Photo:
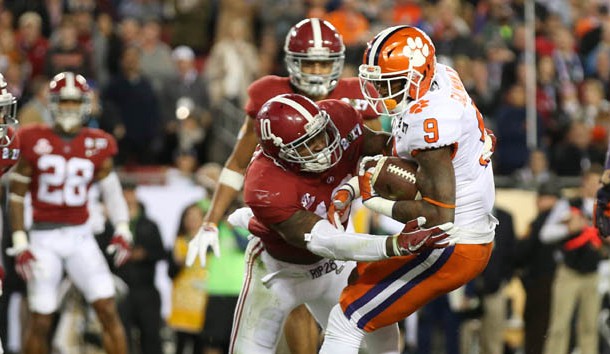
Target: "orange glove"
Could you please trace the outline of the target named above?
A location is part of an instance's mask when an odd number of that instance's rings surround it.
[[[359,196],[360,192],[359,193],[358,177],[354,177],[343,185],[333,193],[332,199],[327,214],[327,218],[334,226],[343,231],[344,231],[343,225],[349,218],[351,207],[351,203],[355,198]]]
[[[373,189],[373,178],[376,168],[372,167],[365,170],[363,174],[358,176],[359,186],[363,202],[365,202],[370,199],[378,196],[377,192]]]

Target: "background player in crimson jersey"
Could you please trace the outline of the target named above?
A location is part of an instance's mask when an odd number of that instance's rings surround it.
[[[369,107],[360,90],[357,78],[339,79],[343,69],[345,48],[341,36],[329,22],[319,19],[314,18],[303,20],[291,28],[287,35],[284,48],[286,64],[290,77],[266,76],[253,83],[248,89],[249,99],[245,108],[247,116],[238,136],[238,141],[219,178],[219,184],[213,196],[212,203],[199,233],[189,245],[189,250],[193,256],[189,259],[194,260],[197,253],[201,253],[200,260],[204,261],[208,246],[211,245],[218,256],[217,245],[218,233],[216,225],[224,217],[229,206],[236,198],[243,185],[243,175],[255,149],[257,142],[253,121],[261,107],[267,100],[280,94],[291,93],[302,94],[315,101],[326,99],[339,99],[348,102],[361,113],[366,125],[376,130],[381,129],[377,114]],[[286,326],[288,344],[293,354],[315,352],[317,328],[304,308],[300,307],[296,310],[301,315],[291,317]],[[311,335],[305,335],[307,330]]]
[[[103,328],[103,345],[108,353],[127,354],[127,348],[124,330],[118,315],[114,299],[114,284],[108,265],[93,236],[93,232],[87,223],[88,215],[87,205],[88,189],[94,181],[98,181],[110,221],[114,224],[116,232],[107,251],[114,253],[115,266],[121,266],[129,257],[131,239],[128,212],[117,175],[113,171],[112,157],[117,153],[116,143],[113,137],[100,130],[83,127],[82,123],[89,111],[89,89],[83,77],[70,72],[64,72],[55,76],[49,86],[51,102],[50,107],[55,123],[52,127],[44,125],[30,125],[19,130],[18,135],[22,144],[22,156],[10,178],[10,211],[13,245],[6,253],[16,257],[17,273],[26,280],[31,317],[27,322],[22,353],[29,354],[49,354],[48,336],[52,322],[52,315],[58,308],[58,287],[65,271],[95,310]],[[24,195],[29,191],[32,197],[33,224],[27,235],[24,223]]]
[[[305,302],[321,326],[325,327],[330,309],[337,303],[339,295],[355,265],[351,260],[370,261],[403,255],[409,245],[425,243],[422,249],[444,247],[440,241],[448,236],[439,229],[416,229],[419,220],[410,221],[401,235],[388,237],[341,232],[325,219],[333,191],[351,178],[361,156],[383,152],[387,146],[388,134],[376,133],[364,127],[359,112],[340,100],[323,100],[317,104],[301,95],[287,94],[273,97],[262,108],[256,117],[256,131],[261,148],[255,155],[247,170],[243,199],[250,208],[241,208],[230,216],[228,221],[237,226],[247,226],[255,237],[250,240],[246,253],[246,276],[234,317],[230,354],[250,353],[263,354],[275,353],[281,327],[292,308]],[[398,329],[394,324],[366,338],[370,353],[398,353]]]
[[[16,134],[18,122],[16,118],[17,100],[7,89],[8,85],[3,76],[0,72],[0,177],[6,173],[9,169],[17,163],[20,155],[20,141]],[[2,294],[2,283],[5,272],[0,263],[0,297]],[[0,354],[3,353],[2,343],[0,339]]]

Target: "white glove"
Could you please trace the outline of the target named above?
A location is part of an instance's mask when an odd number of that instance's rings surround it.
[[[36,258],[30,249],[26,233],[22,230],[18,230],[13,232],[12,236],[13,246],[7,249],[6,254],[15,257],[15,270],[22,279],[26,281],[33,278],[34,268],[36,264]]]
[[[115,232],[109,244],[106,249],[106,252],[111,255],[114,255],[114,263],[115,267],[120,267],[126,263],[131,256],[131,249],[133,237],[128,224],[125,222],[121,222],[115,226]]]
[[[228,216],[227,221],[235,227],[239,227],[247,229],[250,220],[254,215],[252,211],[249,207],[243,207],[237,209],[232,213]]]
[[[204,222],[195,236],[189,243],[185,263],[189,267],[193,265],[197,256],[199,256],[201,268],[206,266],[206,258],[208,247],[211,247],[216,257],[220,257],[220,252],[218,236],[218,228],[214,223]]]

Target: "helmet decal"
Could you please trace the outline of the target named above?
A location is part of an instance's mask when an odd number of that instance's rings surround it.
[[[255,127],[261,148],[264,154],[273,159],[275,163],[285,168],[289,168],[297,172],[307,172],[320,173],[330,168],[340,161],[342,154],[340,133],[328,113],[321,109],[311,100],[304,96],[296,94],[285,94],[273,98],[266,102],[257,115]]]

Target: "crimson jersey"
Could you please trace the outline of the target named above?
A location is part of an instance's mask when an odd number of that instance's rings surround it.
[[[269,75],[263,77],[252,83],[248,89],[248,94],[249,98],[245,108],[246,112],[250,118],[254,118],[265,103],[270,99],[278,95],[290,93],[296,93],[294,88],[290,83],[290,78]],[[359,78],[345,78],[338,80],[337,86],[330,93],[326,99],[335,99],[347,102],[362,114],[362,119],[367,120],[376,119],[378,116],[369,105],[363,96],[360,87]],[[372,88],[370,91],[375,92]]]
[[[244,201],[252,210],[255,216],[250,224],[250,230],[255,236],[260,237],[269,253],[274,255],[292,259],[295,263],[311,263],[321,258],[307,250],[290,245],[278,234],[267,226],[287,220],[296,212],[300,210],[308,210],[324,218],[334,190],[348,180],[356,170],[363,145],[363,121],[360,114],[347,103],[336,100],[325,100],[318,103],[319,107],[328,113],[340,132],[341,138],[342,157],[338,163],[327,171],[319,174],[309,173],[297,174],[291,170],[287,170],[275,164],[273,160],[261,153],[256,153],[246,172],[244,188]]]
[[[20,141],[19,137],[13,129],[12,127],[8,127],[8,136],[13,136],[13,138],[8,146],[2,147],[0,149],[0,176],[4,175],[10,168],[16,164],[20,156]]]
[[[22,152],[22,157],[33,169],[29,188],[32,198],[34,222],[45,222],[78,225],[86,222],[88,218],[87,202],[88,190],[103,162],[117,153],[117,147],[115,139],[110,135],[98,129],[82,128],[78,134],[69,140],[58,135],[51,127],[44,125],[32,125],[23,127],[18,132],[23,147]]]

